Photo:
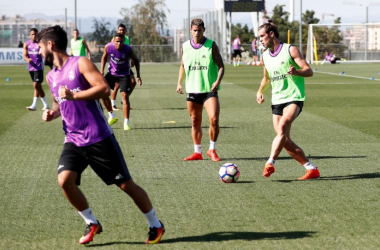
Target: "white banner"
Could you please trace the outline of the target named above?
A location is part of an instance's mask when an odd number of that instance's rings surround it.
[[[9,64],[27,64],[23,59],[23,48],[0,48],[0,65]]]

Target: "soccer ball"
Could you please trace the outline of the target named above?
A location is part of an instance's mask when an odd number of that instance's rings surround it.
[[[237,182],[240,176],[240,172],[238,167],[233,163],[225,163],[220,167],[219,172],[220,179],[224,182],[227,183]]]

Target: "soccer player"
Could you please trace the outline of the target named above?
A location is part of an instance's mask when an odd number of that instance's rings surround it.
[[[217,45],[214,41],[209,39],[204,36],[205,28],[203,20],[195,17],[191,22],[191,29],[192,39],[183,43],[181,52],[182,57],[177,86],[176,93],[183,94],[181,82],[184,74],[186,75],[187,108],[192,120],[192,137],[194,145],[194,153],[190,156],[183,159],[186,161],[203,159],[201,148],[202,129],[201,127],[203,106],[206,110],[208,115],[210,125],[209,129],[210,145],[207,155],[214,161],[221,161],[216,152],[216,144],[219,133],[219,120],[220,108],[218,96],[218,92],[224,73],[224,64]]]
[[[115,83],[115,85],[111,95],[111,102],[113,110],[119,110],[116,106],[116,100],[117,92],[119,89],[119,84],[117,83]],[[130,46],[130,39],[127,35],[126,37],[126,26],[123,24],[119,24],[117,32],[124,35],[124,44]],[[131,91],[129,95],[131,95],[136,85],[136,80],[134,76],[134,72],[131,69],[130,74],[131,87]],[[131,68],[133,67],[134,67],[134,62],[135,61],[131,60]],[[140,87],[142,83],[143,82],[140,82]],[[114,37],[111,41],[112,43],[113,41]],[[130,108],[131,109],[132,109],[131,105]]]
[[[42,57],[39,53],[40,48],[36,40],[36,36],[39,31],[35,28],[30,29],[30,37],[31,39],[26,42],[23,46],[23,57],[26,62],[28,62],[28,67],[29,73],[33,82],[34,90],[33,104],[25,108],[31,111],[36,111],[38,98],[39,96],[44,106],[42,110],[45,110],[49,108],[49,106],[46,100],[44,91],[42,87],[43,77],[44,79],[43,72],[44,67]]]
[[[91,60],[91,53],[89,48],[87,44],[85,39],[79,36],[79,32],[78,29],[74,29],[72,33],[73,37],[70,42],[70,46],[71,50],[70,51],[70,55],[77,56],[86,56],[86,52],[87,50],[87,55],[89,60]]]
[[[38,40],[41,48],[40,53],[45,59],[45,65],[55,66],[46,76],[53,98],[52,109],[44,111],[42,117],[44,121],[49,122],[61,116],[66,137],[62,153],[58,163],[58,182],[66,198],[83,218],[87,226],[84,235],[79,239],[79,244],[87,244],[92,241],[95,235],[102,232],[102,226],[92,212],[84,195],[79,188],[82,173],[89,164],[96,174],[108,185],[114,184],[131,197],[137,206],[147,219],[149,226],[147,244],[159,243],[165,230],[163,225],[157,218],[153,207],[146,192],[132,180],[120,148],[111,128],[108,123],[103,113],[99,99],[108,96],[110,92],[109,87],[97,68],[89,59],[82,57],[69,56],[66,51],[67,43],[67,33],[59,26],[53,26],[45,29],[38,33]]]
[[[241,42],[240,37],[238,34],[237,36],[233,41],[233,46],[234,52],[233,63],[234,67],[236,66],[240,66],[241,56],[242,58],[241,51]],[[237,63],[236,61],[236,57],[239,56],[237,60]]]
[[[257,56],[258,50],[257,37],[254,37],[254,38],[251,45],[253,56],[252,60],[253,58],[252,65],[255,66],[256,66],[257,58],[258,60]]]
[[[279,40],[279,33],[276,25],[270,21],[264,24],[259,27],[258,32],[260,38],[260,42],[267,48],[264,52],[261,61],[264,68],[264,75],[257,93],[257,102],[260,104],[264,102],[263,92],[271,82],[272,90],[272,105],[273,123],[274,129],[277,134],[272,143],[272,147],[270,156],[264,168],[263,176],[268,177],[275,172],[275,162],[283,148],[287,151],[289,155],[305,167],[306,173],[300,180],[316,178],[320,177],[320,173],[317,167],[310,162],[301,148],[293,142],[290,136],[290,132],[293,121],[298,117],[302,110],[305,98],[305,82],[304,77],[309,77],[313,76],[313,72],[308,64],[302,56],[297,47],[284,43]]]
[[[109,55],[110,57],[108,72],[105,77],[111,89],[114,89],[115,83],[120,83],[120,91],[122,94],[123,105],[124,119],[124,130],[130,130],[129,122],[130,110],[130,105],[129,96],[131,92],[130,67],[129,60],[132,59],[135,63],[137,74],[137,81],[141,86],[140,69],[140,64],[138,59],[130,46],[124,44],[124,35],[120,33],[116,33],[114,37],[113,42],[106,44],[103,55],[101,61],[101,74],[104,74],[105,65]]]
[[[320,64],[324,64],[326,62],[333,64],[336,64],[338,60],[346,61],[346,59],[341,58],[337,57],[333,54],[328,51],[326,51],[325,54],[325,58],[323,62]]]

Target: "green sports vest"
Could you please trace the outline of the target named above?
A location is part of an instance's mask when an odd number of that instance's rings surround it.
[[[218,74],[218,66],[214,61],[212,57],[212,48],[213,40],[207,39],[201,48],[195,49],[191,46],[190,40],[185,42],[182,46],[183,52],[183,62],[186,75],[186,93],[206,93],[211,92],[211,88],[213,83],[217,80]],[[220,84],[219,89],[220,91]]]
[[[83,43],[83,39],[82,37],[78,37],[78,38],[75,42],[75,38],[71,39],[71,48],[73,56],[86,56],[86,53],[85,48]]]
[[[283,43],[280,51],[277,55],[273,56],[268,52],[271,50],[267,49],[263,54],[263,59],[265,67],[269,75],[271,81],[272,91],[272,104],[274,105],[281,104],[293,101],[305,101],[305,82],[304,77],[296,76],[289,75],[287,72],[291,64],[297,69],[302,69],[294,61],[290,54],[290,44]]]
[[[125,36],[125,39],[124,44],[128,45],[129,47],[130,43],[130,40],[128,36]]]

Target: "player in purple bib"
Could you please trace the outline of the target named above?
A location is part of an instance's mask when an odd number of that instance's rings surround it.
[[[46,100],[44,91],[41,85],[43,81],[43,69],[44,67],[42,57],[39,53],[39,46],[36,40],[36,36],[39,31],[33,27],[30,31],[30,37],[31,39],[26,42],[23,46],[23,58],[28,64],[29,73],[33,82],[34,90],[34,96],[32,105],[25,108],[31,111],[35,111],[37,106],[38,97],[40,97],[42,102],[43,102],[44,106],[42,110],[48,109],[49,107]]]
[[[140,75],[140,65],[139,60],[135,54],[130,46],[124,44],[124,34],[116,33],[112,42],[109,43],[105,46],[103,55],[101,61],[101,73],[104,74],[104,68],[109,56],[109,63],[108,72],[105,77],[111,89],[114,89],[117,82],[120,86],[120,91],[122,95],[123,104],[124,122],[124,130],[130,130],[129,122],[130,112],[130,105],[129,96],[132,90],[131,85],[130,68],[129,59],[133,60],[136,68],[136,75],[137,73],[136,81],[141,85],[142,83]]]
[[[131,197],[137,206],[147,219],[149,226],[147,244],[159,243],[165,230],[163,225],[157,218],[153,207],[146,192],[132,180],[120,148],[103,112],[99,99],[108,97],[110,93],[109,87],[95,65],[88,59],[84,57],[71,57],[66,53],[67,41],[67,34],[59,25],[45,29],[38,33],[38,40],[40,48],[40,53],[45,59],[45,64],[51,67],[56,66],[46,76],[53,98],[52,108],[44,111],[42,119],[48,122],[62,116],[63,128],[66,135],[63,151],[58,162],[58,182],[62,189],[65,196],[82,217],[87,225],[86,231],[79,241],[80,244],[87,244],[93,241],[94,236],[102,232],[102,226],[93,214],[83,193],[79,188],[82,173],[89,165],[100,178],[108,185],[114,184]]]

